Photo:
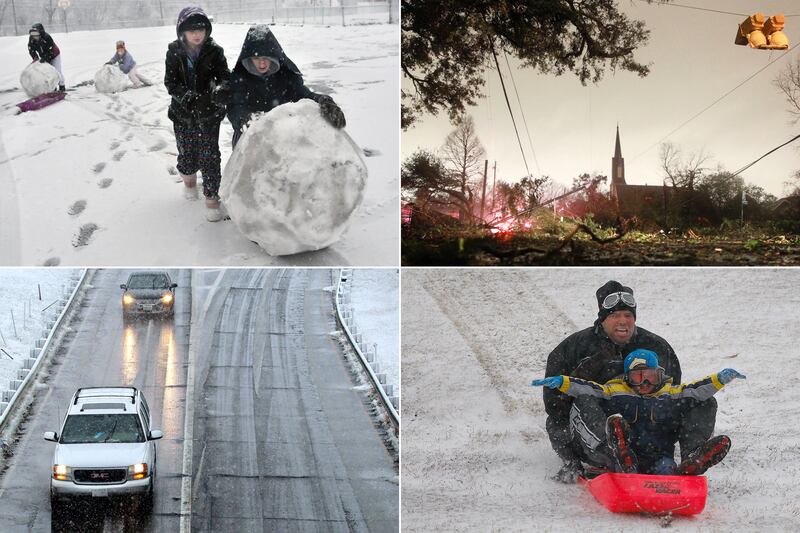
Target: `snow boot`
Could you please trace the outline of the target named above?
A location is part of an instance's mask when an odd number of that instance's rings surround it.
[[[630,446],[630,437],[631,431],[628,422],[619,414],[615,414],[608,417],[606,423],[606,431],[607,439],[614,465],[614,471],[624,473],[638,473],[638,461],[635,453]]]
[[[206,197],[206,205],[207,209],[206,214],[206,219],[210,222],[217,222],[229,218],[226,211],[220,201],[218,197]]]
[[[184,184],[184,198],[191,200],[195,200],[198,198],[197,177],[197,173],[193,173],[195,174],[189,175],[180,174]]]
[[[710,439],[695,450],[675,469],[674,475],[701,475],[711,467],[722,461],[728,452],[731,445],[731,441],[729,437],[724,435],[720,435]]]

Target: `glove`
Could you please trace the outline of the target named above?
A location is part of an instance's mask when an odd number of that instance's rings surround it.
[[[198,101],[199,95],[193,91],[189,90],[180,98],[179,102],[181,106],[188,110]]]
[[[556,475],[551,478],[554,480],[566,484],[573,484],[577,481],[579,477],[584,475],[584,471],[582,463],[578,460],[573,460],[564,463],[563,465]]]
[[[717,377],[720,382],[724,385],[728,384],[733,380],[737,378],[746,379],[746,377],[734,369],[730,368],[726,368],[719,372],[718,371]]]
[[[324,96],[318,99],[320,107],[321,114],[334,128],[341,129],[346,126],[346,122],[345,117],[341,109],[333,100],[333,99],[327,96]]]
[[[557,389],[561,387],[563,383],[563,376],[558,376],[546,377],[546,378],[534,380],[531,383],[532,386],[546,386],[552,389]]]
[[[225,107],[230,101],[231,95],[231,91],[229,86],[226,82],[215,87],[212,93],[212,100],[216,105]]]

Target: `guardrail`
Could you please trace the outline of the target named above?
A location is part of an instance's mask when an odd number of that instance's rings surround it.
[[[342,309],[346,297],[344,293],[344,285],[350,277],[352,269],[341,269],[336,288],[335,299],[335,307],[337,318],[346,336],[357,355],[363,367],[367,373],[383,404],[390,416],[395,427],[399,428],[399,416],[398,411],[400,402],[399,397],[388,395],[384,387],[385,381],[385,374],[376,373],[372,367],[375,357],[375,353],[364,349],[351,312]]]
[[[4,428],[19,399],[23,396],[34,379],[41,364],[51,347],[55,335],[65,318],[74,306],[76,296],[86,280],[87,270],[84,269],[77,278],[71,278],[61,299],[56,301],[55,307],[60,309],[57,317],[51,322],[46,322],[46,329],[42,330],[41,338],[35,341],[35,345],[30,350],[30,356],[23,360],[23,367],[18,370],[17,379],[10,381],[9,390],[2,391],[0,399],[0,431]]]

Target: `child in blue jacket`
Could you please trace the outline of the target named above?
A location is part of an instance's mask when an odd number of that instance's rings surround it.
[[[546,386],[574,397],[588,396],[600,399],[603,410],[608,416],[605,426],[607,443],[610,450],[608,465],[615,472],[672,475],[699,475],[723,459],[731,444],[729,436],[721,435],[709,439],[678,466],[674,460],[674,447],[678,437],[679,421],[691,407],[710,398],[725,385],[736,378],[746,378],[734,369],[728,368],[704,378],[687,384],[673,385],[671,378],[664,379],[664,369],[659,366],[657,353],[637,348],[626,357],[623,365],[625,372],[622,378],[614,379],[602,384],[567,376],[555,376],[532,381],[533,386]]]
[[[123,73],[127,74],[133,84],[134,88],[138,88],[151,85],[151,82],[139,73],[136,63],[132,55],[128,52],[124,41],[121,40],[116,42],[116,52],[106,64],[108,65],[119,64],[119,67]]]

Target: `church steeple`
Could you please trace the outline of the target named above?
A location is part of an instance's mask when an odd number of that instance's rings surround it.
[[[625,181],[624,158],[622,157],[619,133],[619,127],[617,124],[616,132],[615,153],[612,162],[612,185],[617,184],[625,185]]]

